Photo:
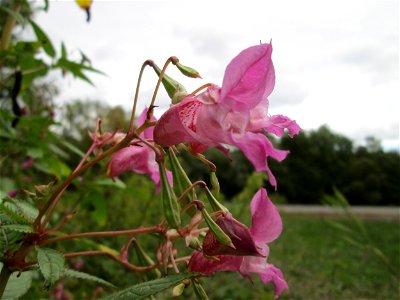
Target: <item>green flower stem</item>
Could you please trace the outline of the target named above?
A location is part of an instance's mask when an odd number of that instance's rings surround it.
[[[162,231],[160,227],[161,226],[155,225],[157,226],[147,227],[143,227],[135,229],[116,231],[93,232],[81,233],[71,234],[53,238],[48,239],[43,241],[38,244],[43,245],[44,245],[55,242],[74,239],[78,238],[99,237],[108,237],[126,235],[133,235],[153,232],[154,233],[161,233]]]

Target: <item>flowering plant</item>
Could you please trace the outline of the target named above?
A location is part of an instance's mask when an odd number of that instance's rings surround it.
[[[170,57],[161,70],[152,60],[146,60],[141,68],[129,126],[126,130],[102,133],[99,119],[92,134],[92,144],[76,167],[65,180],[53,185],[36,186],[36,192],[28,194],[39,203],[37,208],[30,206],[31,215],[20,209],[22,200],[15,198],[15,193],[1,199],[0,208],[1,228],[5,236],[1,255],[0,296],[5,292],[11,273],[40,269],[47,287],[54,285],[63,275],[78,275],[82,278],[93,279],[90,275],[65,268],[65,260],[77,257],[102,255],[112,259],[133,272],[146,274],[146,281],[113,294],[113,298],[124,298],[132,294],[148,297],[166,288],[173,287],[172,294],[178,297],[189,284],[200,299],[206,299],[206,294],[199,280],[221,271],[235,271],[250,279],[252,273],[258,274],[264,283],[273,282],[276,298],[288,287],[281,271],[268,262],[269,249],[267,245],[278,237],[282,230],[282,223],[277,209],[269,199],[265,189],[260,189],[250,202],[252,224],[250,228],[238,221],[216,198],[218,183],[215,165],[200,153],[212,146],[228,154],[227,144],[239,148],[253,165],[256,171],[267,173],[271,184],[276,188],[276,180],[267,164],[267,157],[280,161],[286,157],[287,151],[275,149],[265,133],[282,136],[286,129],[291,137],[301,131],[296,122],[282,115],[268,116],[268,98],[274,87],[275,75],[271,57],[273,45],[266,43],[245,49],[227,65],[221,88],[214,84],[206,84],[189,95],[183,86],[165,73],[170,62],[184,75],[194,78],[199,77],[198,71],[181,64],[176,57]],[[86,170],[108,158],[104,173],[113,179],[128,171],[147,175],[153,181],[158,192],[163,213],[155,226],[119,230],[73,233],[63,233],[63,227],[74,215],[75,211],[68,212],[57,224],[55,213],[72,182],[82,176]],[[56,243],[83,238],[127,236],[126,242],[119,251],[105,247],[95,250],[62,253],[50,247]],[[180,163],[179,156],[182,151],[187,151],[210,167],[214,194],[203,180],[192,182]],[[139,88],[143,72],[148,65],[158,74],[158,81],[151,102],[135,122]],[[157,93],[162,83],[172,101],[171,107],[157,120],[153,115]],[[144,233],[159,237],[158,247],[149,253],[140,246],[141,237]],[[133,264],[128,255],[130,249],[134,250],[142,263]],[[22,168],[30,168],[33,162],[31,157],[23,163]],[[62,286],[58,285],[53,295],[61,295],[64,291]],[[180,240],[184,240],[186,248],[180,250],[176,243]],[[95,278],[98,282],[113,286],[99,278]]]

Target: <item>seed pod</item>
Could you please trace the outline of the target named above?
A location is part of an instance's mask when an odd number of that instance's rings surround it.
[[[161,195],[163,206],[164,215],[168,224],[173,228],[178,228],[181,224],[179,203],[178,205],[176,196],[169,183],[167,177],[164,165],[163,163],[159,163],[160,178],[161,186]]]

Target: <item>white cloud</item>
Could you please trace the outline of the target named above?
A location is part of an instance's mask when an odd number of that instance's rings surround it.
[[[61,99],[93,97],[130,108],[139,69],[144,59],[151,58],[161,65],[169,55],[179,56],[181,62],[197,69],[205,80],[195,80],[184,78],[172,69],[168,72],[186,85],[189,91],[207,82],[221,84],[225,66],[241,50],[260,41],[268,42],[272,37],[274,47],[273,58],[278,81],[270,98],[270,114],[282,113],[296,119],[303,128],[311,129],[327,123],[333,130],[358,139],[361,132],[373,132],[381,139],[392,138],[396,134],[390,124],[397,124],[399,112],[399,58],[399,5],[397,1],[357,0],[301,1],[193,1],[167,0],[162,1],[95,1],[92,10],[92,21],[87,25],[83,12],[72,2],[51,2],[49,14],[38,14],[38,20],[58,46],[62,38],[71,50],[81,49],[92,59],[94,66],[106,72],[109,77],[93,76],[96,88],[69,81],[62,95]],[[149,69],[145,74],[142,86],[141,99],[149,101],[156,79]],[[163,92],[158,103],[163,109],[168,107],[167,96]]]

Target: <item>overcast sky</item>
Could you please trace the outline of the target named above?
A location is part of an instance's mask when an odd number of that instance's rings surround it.
[[[382,140],[385,149],[399,149],[399,1],[368,0],[270,1],[204,1],[187,0],[141,1],[95,1],[92,6],[92,21],[86,24],[84,12],[72,1],[51,1],[49,12],[37,14],[37,21],[45,30],[58,48],[62,39],[67,44],[70,55],[77,55],[79,48],[89,57],[95,67],[105,72],[107,76],[91,75],[95,88],[71,78],[64,81],[58,101],[69,101],[73,99],[99,99],[113,105],[121,105],[127,109],[131,107],[140,65],[149,57],[161,66],[170,55],[178,56],[181,62],[198,70],[204,79],[186,79],[175,71],[169,71],[191,91],[206,82],[221,84],[225,68],[229,61],[242,50],[253,45],[272,40],[274,48],[273,59],[276,71],[276,86],[270,98],[270,114],[284,114],[296,120],[303,129],[315,129],[325,123],[333,130],[360,142],[370,134]],[[157,78],[149,68],[142,84],[140,108],[148,104]],[[160,106],[159,114],[169,106],[166,93],[161,93],[156,104]]]

